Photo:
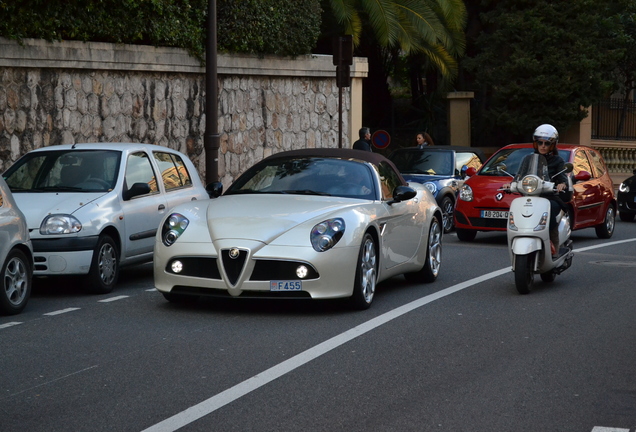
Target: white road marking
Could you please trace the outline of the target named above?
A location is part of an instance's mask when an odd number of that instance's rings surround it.
[[[112,297],[107,299],[99,300],[99,302],[110,302],[119,300],[130,297],[126,295],[119,295],[121,296]]]
[[[53,316],[69,312],[81,309],[79,308],[67,308],[65,309],[64,309],[47,313],[46,313],[42,315],[49,316]]]
[[[578,249],[574,249],[573,252],[582,252],[594,249],[611,246],[624,243],[632,242],[636,241],[636,238],[632,238],[634,239],[629,239],[610,242],[591,246]]]
[[[10,322],[0,325],[0,329],[11,327],[17,325],[22,324],[22,322]]]
[[[173,416],[144,430],[143,432],[170,432],[175,431],[257,389],[332,350],[386,323],[418,308],[459,291],[472,286],[507,273],[511,271],[511,267],[507,267],[442,290],[438,292],[411,302],[368,321],[317,345],[216,395]]]
[[[592,430],[591,432],[629,432],[630,430],[631,429],[617,428],[595,426]]]

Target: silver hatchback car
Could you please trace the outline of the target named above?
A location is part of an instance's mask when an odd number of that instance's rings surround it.
[[[25,308],[30,296],[32,284],[33,254],[25,217],[18,207],[4,179],[0,176],[0,313],[8,315],[18,314]]]
[[[89,143],[46,147],[31,151],[14,163],[3,175],[18,205],[26,217],[34,251],[34,276],[55,276],[84,275],[86,280],[83,287],[90,292],[105,293],[112,291],[116,283],[120,267],[152,260],[155,236],[161,219],[176,205],[194,200],[207,199],[208,195],[192,162],[183,153],[161,146],[137,143]]]

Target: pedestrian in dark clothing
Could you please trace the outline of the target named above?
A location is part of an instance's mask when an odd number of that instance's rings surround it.
[[[435,144],[434,143],[431,136],[426,132],[418,132],[416,136],[416,146],[421,149],[425,147],[426,146],[432,146]]]
[[[359,131],[359,139],[353,145],[353,149],[363,150],[368,151],[372,151],[371,144],[371,133],[369,127],[362,127]]]

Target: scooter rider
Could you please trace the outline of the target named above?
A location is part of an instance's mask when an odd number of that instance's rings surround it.
[[[557,145],[559,136],[556,128],[549,124],[542,124],[534,130],[533,139],[533,145],[535,152],[544,155],[547,161],[548,167],[548,172],[551,179],[555,184],[557,192],[562,192],[567,188],[568,180],[564,170],[564,160],[558,155]],[[550,221],[550,239],[553,246],[552,255],[558,255],[559,245],[558,227],[556,219],[561,209],[568,211],[564,202],[558,194],[544,194],[542,197],[549,199],[551,204]]]

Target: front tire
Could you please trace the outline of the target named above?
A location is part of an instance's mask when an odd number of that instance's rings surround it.
[[[616,215],[614,207],[610,204],[609,204],[606,211],[605,217],[603,223],[595,226],[596,233],[598,238],[604,239],[608,239],[612,237],[614,231],[615,223],[615,219]]]
[[[631,222],[634,220],[635,216],[635,214],[634,213],[620,212],[619,211],[619,216],[622,221],[627,222]]]
[[[377,271],[377,258],[376,245],[372,236],[367,232],[363,239],[359,252],[353,291],[353,293],[350,299],[353,307],[360,310],[368,309],[373,301],[376,287]]]
[[[93,253],[93,257],[87,280],[87,291],[92,293],[103,294],[110,293],[114,288],[118,278],[119,270],[119,256],[117,247],[113,239],[108,235],[101,235]]]
[[[515,283],[517,290],[520,294],[528,294],[533,286],[534,278],[533,263],[534,265],[534,253],[526,255],[515,255]]]
[[[443,213],[442,217],[444,230],[444,233],[448,233],[453,230],[454,224],[454,202],[449,196],[445,196],[442,200],[440,207]]]
[[[407,280],[413,282],[423,282],[427,283],[434,282],[437,278],[439,274],[441,266],[442,246],[442,230],[441,225],[438,219],[434,217],[431,223],[428,236],[426,260],[424,266],[420,271],[412,273],[407,273],[404,275]]]
[[[14,315],[19,313],[25,308],[30,296],[32,284],[32,265],[25,253],[18,249],[14,249],[9,253],[0,273],[0,311],[6,315]]]

